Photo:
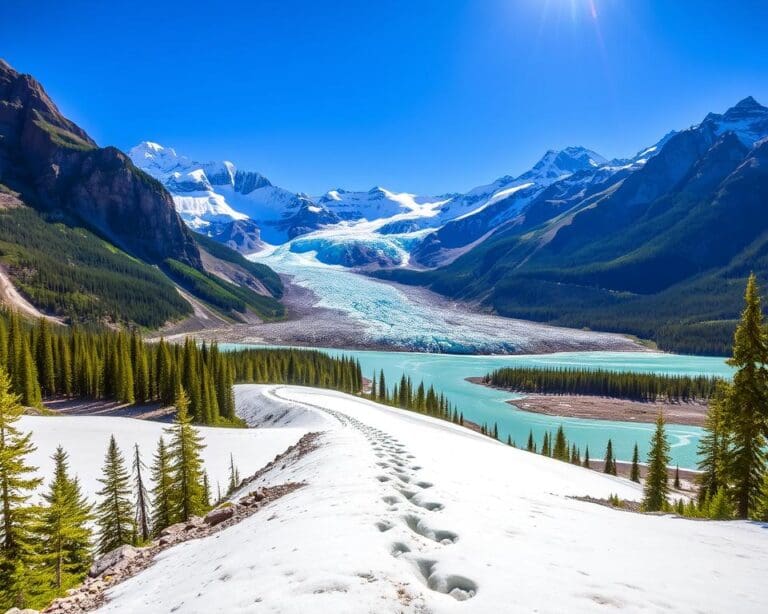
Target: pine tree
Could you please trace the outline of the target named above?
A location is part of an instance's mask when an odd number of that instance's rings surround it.
[[[151,475],[154,486],[151,492],[152,498],[152,518],[151,522],[153,532],[157,534],[172,523],[172,493],[173,485],[171,473],[171,461],[163,437],[160,437],[151,469]]]
[[[37,370],[39,375],[39,381],[43,394],[48,397],[52,396],[56,393],[55,372],[53,349],[53,340],[49,328],[48,321],[44,318],[40,318],[37,330],[36,359]]]
[[[603,462],[603,473],[607,473],[611,475],[616,475],[616,460],[613,455],[613,442],[608,438],[608,444],[605,448],[605,459]]]
[[[734,499],[736,503],[738,517],[747,519],[758,506],[765,468],[766,432],[768,428],[768,351],[760,297],[755,276],[751,274],[749,278],[745,294],[746,305],[734,335],[733,357],[727,362],[738,369],[734,375],[730,398],[725,405],[728,410],[725,419],[731,433],[731,450],[729,466]]]
[[[655,431],[651,441],[651,448],[648,455],[648,469],[644,488],[643,509],[647,511],[662,511],[667,503],[667,496],[669,491],[667,469],[670,460],[669,453],[670,447],[666,435],[663,414],[660,412],[657,418]]]
[[[240,485],[240,481],[239,472],[237,468],[234,463],[233,455],[230,453],[230,460],[229,477],[227,495],[232,494]]]
[[[699,489],[698,498],[700,503],[713,496],[721,489],[725,489],[727,480],[729,437],[725,423],[725,417],[728,410],[725,405],[732,399],[731,388],[730,384],[722,382],[717,388],[709,403],[704,428],[704,433],[699,442],[698,449],[699,458],[698,467],[701,472],[699,479]]]
[[[583,463],[583,467],[586,468],[591,469],[590,462],[589,449],[588,444],[585,448],[585,454]]]
[[[613,451],[612,440],[609,438],[606,449],[603,472],[604,473],[612,475],[617,475],[617,470],[614,456]]]
[[[148,496],[142,475],[142,469],[146,469],[146,467],[141,459],[138,443],[134,445],[134,456],[132,468],[134,483],[134,490],[136,498],[135,505],[134,525],[137,532],[135,543],[144,543],[148,541],[150,537],[150,522],[148,506]]]
[[[134,535],[133,511],[131,501],[130,476],[126,468],[124,459],[116,443],[114,436],[111,436],[103,467],[103,477],[98,480],[102,485],[102,489],[97,492],[101,499],[96,508],[96,520],[100,530],[98,545],[98,551],[102,554],[109,552],[121,545],[132,543]]]
[[[36,468],[28,465],[26,459],[36,448],[31,442],[31,433],[22,433],[16,424],[24,412],[18,397],[11,392],[11,382],[6,370],[0,367],[0,504],[2,508],[2,523],[0,527],[0,604],[22,608],[26,607],[28,593],[34,591],[38,581],[27,570],[34,556],[32,550],[37,509],[28,503],[34,489],[40,485],[41,480],[32,476]]]
[[[40,557],[41,565],[47,572],[51,579],[51,587],[56,595],[77,584],[85,577],[91,562],[91,533],[88,523],[91,518],[91,507],[81,492],[77,479],[69,476],[68,456],[60,445],[53,457],[55,466],[53,479],[47,492],[43,495],[44,503],[37,532],[40,536]]]
[[[549,433],[545,432],[542,443],[541,454],[545,456],[551,456],[550,446],[549,439]]]
[[[675,489],[680,490],[681,488],[680,477],[679,468],[679,464],[676,468],[673,486]]]
[[[533,433],[532,428],[529,432],[528,440],[527,441],[526,450],[530,452],[535,452],[535,445]]]
[[[552,456],[556,459],[568,462],[568,447],[564,432],[562,425],[560,425],[556,433],[554,447],[553,445]]]
[[[734,510],[729,497],[725,489],[724,488],[720,488],[711,499],[707,506],[706,514],[708,518],[716,520],[727,520],[733,518]]]
[[[179,388],[176,397],[176,416],[173,426],[166,430],[170,438],[168,449],[171,465],[172,486],[171,491],[171,518],[173,522],[186,521],[194,515],[202,515],[207,511],[204,504],[203,479],[203,464],[200,454],[203,447],[202,438],[193,426],[188,412],[189,400],[183,388]]]
[[[203,471],[203,486],[204,496],[203,503],[205,508],[207,509],[211,507],[211,494],[208,474],[207,471]]]
[[[638,446],[635,442],[633,453],[631,470],[630,475],[630,480],[636,482],[640,482],[639,454]]]

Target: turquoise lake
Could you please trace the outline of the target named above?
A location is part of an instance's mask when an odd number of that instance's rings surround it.
[[[508,356],[478,356],[396,352],[344,350],[317,348],[332,354],[352,356],[360,361],[365,376],[370,378],[375,370],[383,370],[390,387],[405,372],[417,383],[422,380],[447,395],[467,419],[479,423],[498,424],[500,436],[505,441],[508,433],[519,446],[524,444],[531,428],[539,444],[546,431],[555,431],[562,423],[569,441],[575,443],[582,451],[588,445],[591,459],[602,458],[608,438],[612,439],[616,456],[621,460],[630,460],[635,442],[639,447],[642,460],[646,456],[653,425],[629,422],[597,420],[548,416],[522,411],[505,402],[522,396],[469,383],[464,378],[484,375],[494,369],[507,365],[573,367],[648,372],[663,374],[731,376],[732,371],[723,358],[679,355],[653,352],[587,352]],[[671,445],[672,464],[678,464],[682,468],[696,468],[696,448],[702,431],[697,427],[668,424],[667,431]],[[229,344],[221,348],[244,347]]]

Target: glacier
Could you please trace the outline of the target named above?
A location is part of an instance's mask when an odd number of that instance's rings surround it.
[[[314,308],[341,312],[363,331],[358,344],[373,347],[386,347],[414,351],[460,354],[503,354],[550,351],[568,349],[574,351],[592,349],[619,350],[639,350],[639,346],[627,338],[618,335],[563,328],[469,311],[465,306],[445,300],[426,290],[389,284],[354,272],[344,266],[322,262],[310,241],[305,252],[294,251],[292,242],[248,257],[252,260],[267,264],[279,273],[290,276],[292,283],[310,290],[315,297]]]

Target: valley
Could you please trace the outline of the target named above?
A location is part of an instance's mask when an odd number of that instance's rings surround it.
[[[756,8],[718,12],[714,29],[700,24],[715,11],[583,0],[561,3],[355,3],[234,3],[226,23],[195,6],[4,7],[0,31],[18,68],[0,57],[0,614],[306,614],[458,614],[651,612],[763,614],[768,608],[768,333],[768,113],[762,40],[751,41],[751,27],[768,19]]]

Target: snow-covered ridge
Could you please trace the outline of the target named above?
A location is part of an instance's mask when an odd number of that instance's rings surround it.
[[[578,195],[580,185],[586,190],[592,185],[623,177],[642,168],[677,133],[673,131],[629,158],[608,160],[593,150],[578,146],[548,151],[528,170],[516,176],[507,175],[463,193],[433,196],[393,190],[378,186],[364,192],[337,188],[315,197],[289,191],[273,184],[259,172],[240,170],[230,161],[198,163],[154,142],[143,142],[132,149],[130,155],[137,165],[163,182],[173,195],[178,210],[189,225],[213,236],[230,234],[220,225],[250,218],[258,228],[258,234],[242,245],[281,244],[295,241],[295,251],[306,252],[309,245],[317,245],[318,260],[353,267],[380,266],[407,266],[411,261],[430,266],[446,261],[433,247],[445,241],[446,257],[459,255],[462,247],[482,241],[499,227],[515,219],[552,186],[566,182],[571,195]],[[714,138],[732,130],[748,147],[768,134],[768,110],[750,96],[722,114],[710,114],[698,125],[690,129],[708,129]],[[437,237],[440,231],[452,224],[445,234]]]
[[[252,388],[279,412],[283,406],[300,407],[329,419],[318,449],[292,464],[274,467],[256,486],[301,481],[307,485],[268,505],[256,514],[214,536],[185,543],[164,552],[149,569],[111,590],[101,612],[277,612],[288,614],[321,611],[337,614],[380,613],[481,613],[514,611],[543,613],[625,611],[723,612],[763,612],[768,604],[768,594],[760,588],[768,569],[766,531],[758,524],[742,522],[703,522],[630,513],[572,499],[584,495],[636,500],[642,495],[637,484],[509,447],[452,424],[331,391],[289,386]]]

